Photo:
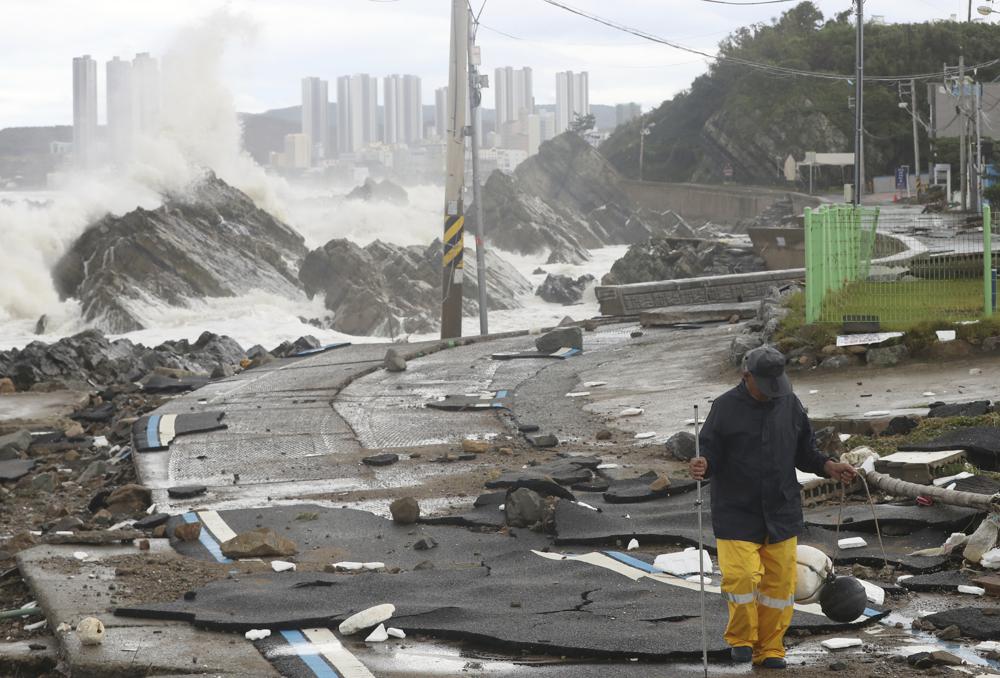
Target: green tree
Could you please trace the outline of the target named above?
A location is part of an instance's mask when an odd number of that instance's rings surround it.
[[[595,115],[591,114],[584,115],[576,114],[573,121],[570,124],[570,131],[580,135],[592,129],[596,126],[596,119]]]

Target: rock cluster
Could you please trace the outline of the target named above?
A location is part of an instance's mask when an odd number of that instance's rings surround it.
[[[645,243],[633,245],[623,257],[614,263],[610,272],[601,280],[604,285],[626,284],[707,276],[754,272],[766,270],[766,263],[751,248],[731,245],[715,240],[707,240],[683,238],[655,238]]]
[[[257,289],[287,296],[300,292],[295,269],[306,252],[303,238],[294,230],[255,205],[251,198],[208,172],[180,194],[166,196],[163,205],[153,210],[138,208],[122,216],[108,215],[90,225],[53,269],[54,282],[61,297],[80,299],[84,320],[112,334],[144,329],[140,309],[151,304],[184,306],[189,299],[233,296]]]
[[[538,154],[521,163],[511,175],[497,171],[490,175],[482,191],[483,210],[487,236],[494,246],[523,255],[550,252],[549,263],[582,263],[590,258],[587,250],[608,245],[640,243],[654,236],[673,235],[683,222],[674,214],[631,210],[632,203],[617,172],[600,153],[575,133],[567,132],[541,145]],[[470,209],[468,222],[474,221],[475,210]]]
[[[368,202],[385,202],[398,205],[408,205],[408,195],[405,189],[388,179],[378,182],[369,177],[365,179],[363,184],[353,189],[346,197],[350,200],[362,200]]]
[[[309,297],[324,294],[326,308],[333,312],[332,328],[347,334],[393,336],[403,333],[427,333],[438,329],[441,300],[441,272],[442,244],[437,239],[428,247],[416,246],[404,247],[376,240],[364,248],[346,239],[334,239],[307,255],[298,275]],[[492,311],[520,308],[518,297],[533,292],[531,284],[495,252],[487,250],[486,258],[489,307]],[[478,292],[475,257],[466,255],[463,280],[463,314],[472,315],[478,311]]]

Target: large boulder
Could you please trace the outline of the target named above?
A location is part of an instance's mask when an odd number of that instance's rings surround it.
[[[291,297],[301,292],[295,269],[306,253],[303,238],[294,230],[255,205],[249,197],[209,172],[178,194],[167,195],[162,206],[153,210],[138,208],[122,216],[108,215],[89,226],[60,260],[52,271],[57,290],[62,298],[74,297],[81,301],[84,320],[105,331],[119,334],[144,328],[143,309],[152,304],[184,306],[192,299],[236,296],[256,289]]]
[[[897,365],[902,361],[909,357],[909,351],[908,347],[902,344],[892,346],[869,348],[866,354],[867,364],[874,367],[892,367]]]
[[[575,348],[581,350],[583,349],[583,335],[582,330],[578,327],[561,327],[546,333],[536,338],[535,343],[537,350],[542,353],[550,354],[562,348]]]
[[[333,329],[349,334],[391,336],[403,333],[427,333],[438,329],[441,300],[441,272],[442,244],[437,239],[428,247],[415,246],[405,247],[375,240],[364,248],[346,239],[334,239],[307,255],[298,274],[309,298],[319,294],[324,296],[326,308],[334,313]],[[520,298],[532,292],[532,285],[516,269],[494,252],[487,250],[486,258],[488,304],[491,310],[509,310],[521,307]],[[466,256],[463,283],[463,314],[472,315],[478,312],[478,291],[475,256]]]

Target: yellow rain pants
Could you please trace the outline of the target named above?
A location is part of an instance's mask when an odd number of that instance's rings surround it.
[[[796,583],[796,537],[772,544],[764,544],[735,540],[717,539],[719,564],[722,574],[722,593],[728,603],[729,619],[724,638],[731,647],[748,646],[753,648],[753,663],[758,664],[769,657],[785,657],[783,638],[790,625],[794,609],[794,595]]]

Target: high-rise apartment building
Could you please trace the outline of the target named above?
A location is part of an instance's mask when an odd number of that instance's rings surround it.
[[[505,123],[516,121],[523,117],[534,113],[534,104],[532,71],[530,67],[515,69],[511,67],[504,67],[495,69],[494,89],[497,131],[502,130]]]
[[[338,153],[356,153],[378,140],[377,113],[377,79],[366,74],[359,74],[351,76],[341,76],[337,81]]]
[[[384,98],[383,102],[384,116],[384,129],[383,140],[388,144],[412,144],[423,139],[423,113],[420,77],[413,75],[389,75],[384,78]]]
[[[438,138],[443,139],[447,136],[448,116],[448,87],[446,86],[435,90],[435,131]]]
[[[641,116],[641,108],[639,104],[632,102],[633,103],[619,104],[616,105],[616,125],[621,125]]]
[[[135,129],[140,132],[149,135],[157,134],[159,130],[160,104],[160,75],[157,60],[153,58],[147,53],[137,53],[132,62],[132,91],[133,95],[132,112]]]
[[[116,56],[106,63],[106,100],[107,136],[113,160],[120,164],[127,161],[131,152],[136,126],[133,110],[132,63]]]
[[[318,163],[328,156],[329,149],[328,126],[328,81],[316,77],[302,78],[301,85],[302,95],[301,118],[301,131],[306,137],[310,151],[309,155],[311,162]]]
[[[587,72],[575,73],[570,71],[556,73],[556,93],[557,97],[556,110],[556,133],[562,133],[568,129],[576,116],[585,116],[590,114],[589,95],[589,77]]]
[[[96,159],[97,105],[97,63],[88,55],[73,58],[73,144],[75,161],[79,167],[91,167]]]

